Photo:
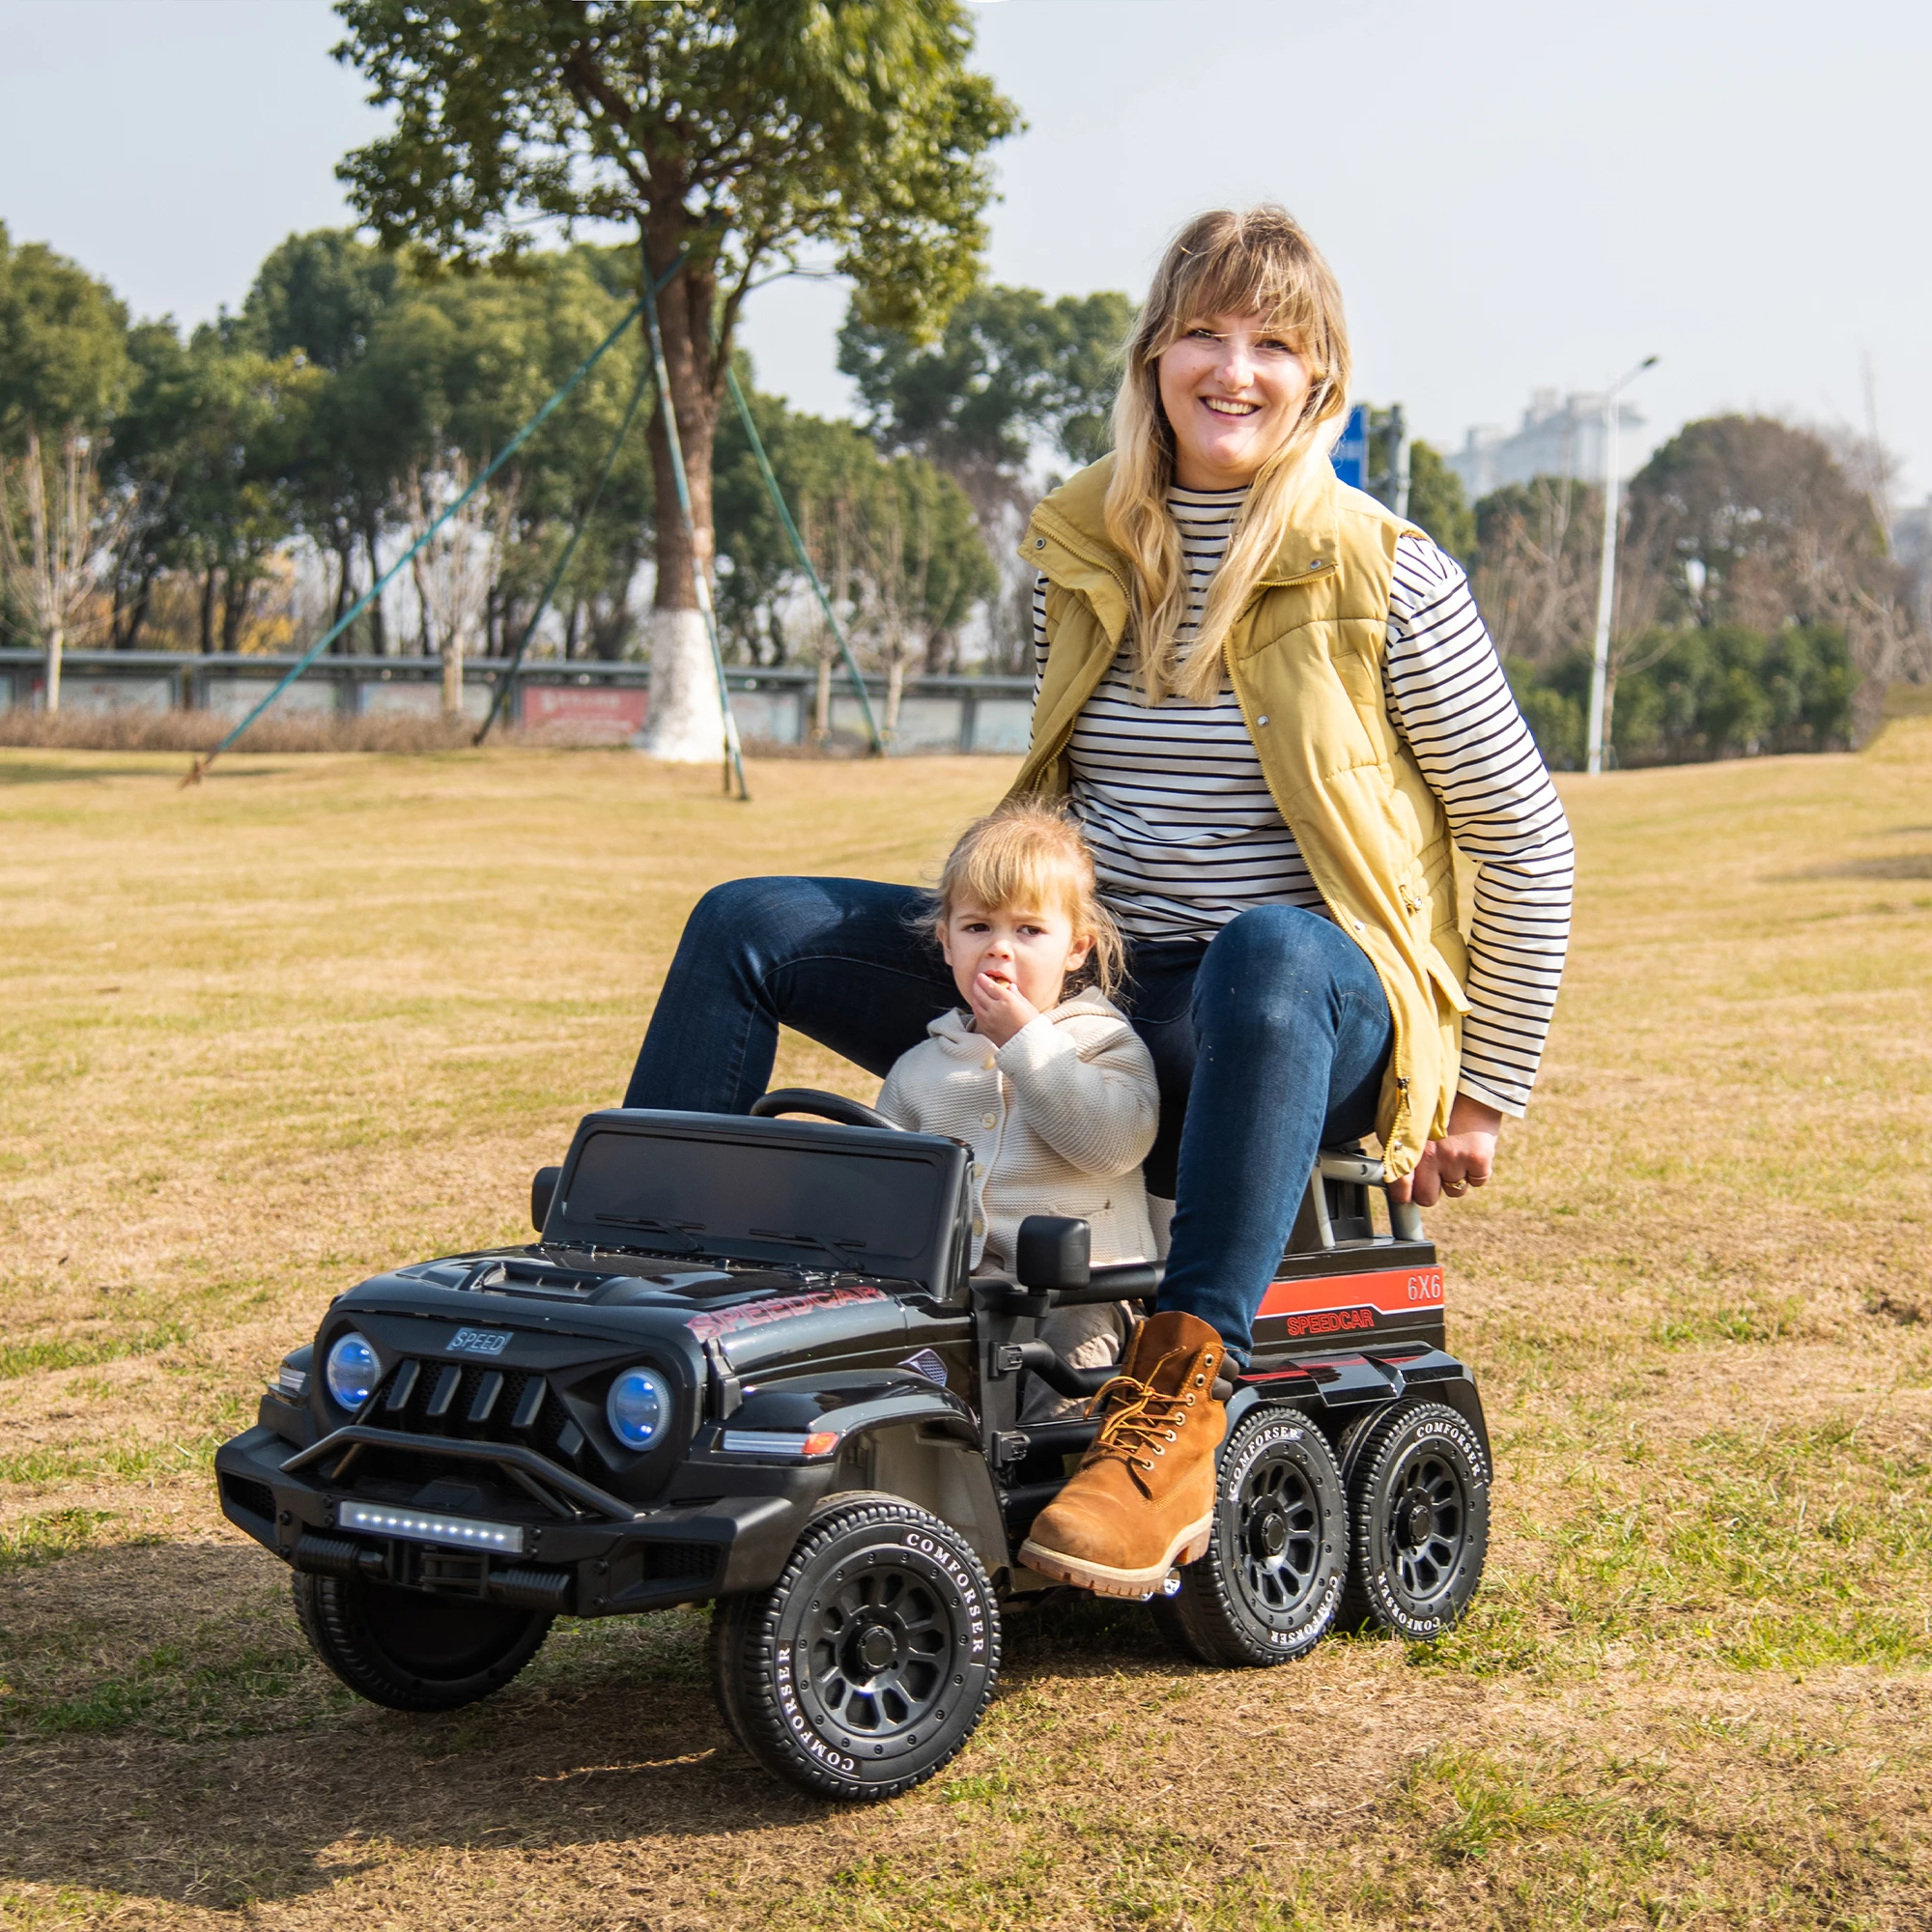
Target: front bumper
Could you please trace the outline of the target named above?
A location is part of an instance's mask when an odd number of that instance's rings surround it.
[[[356,1442],[423,1452],[425,1441],[373,1429],[346,1430],[307,1450],[260,1424],[221,1446],[214,1459],[222,1509],[229,1520],[298,1570],[455,1593],[586,1617],[650,1610],[764,1587],[776,1580],[830,1473],[824,1467],[760,1472],[767,1493],[635,1510],[526,1449],[434,1442],[440,1458],[469,1451],[479,1475],[512,1500],[486,1513],[520,1522],[525,1548],[515,1556],[359,1533],[338,1522],[338,1505],[360,1498],[342,1453]],[[320,1474],[330,1463],[339,1471],[332,1481]]]

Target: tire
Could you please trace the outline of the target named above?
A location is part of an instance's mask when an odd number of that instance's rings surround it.
[[[1175,1647],[1206,1664],[1236,1667],[1278,1664],[1304,1656],[1331,1627],[1341,1603],[1348,1559],[1348,1515],[1340,1470],[1322,1434],[1299,1410],[1269,1405],[1251,1411],[1236,1427],[1220,1455],[1214,1516],[1208,1553],[1181,1571],[1179,1593],[1153,1602],[1156,1623]]]
[[[318,1658],[350,1689],[377,1705],[400,1711],[430,1712],[457,1709],[489,1696],[513,1679],[543,1645],[553,1620],[550,1613],[371,1582],[298,1573],[292,1577],[295,1605],[302,1630]]]
[[[764,1769],[814,1795],[855,1803],[891,1798],[928,1778],[956,1754],[977,1726],[994,1690],[1002,1646],[999,1614],[989,1579],[971,1547],[944,1521],[895,1497],[868,1496],[836,1502],[810,1520],[778,1582],[767,1590],[723,1600],[714,1606],[711,1655],[717,1697],[727,1725]]]
[[[1481,1581],[1489,1535],[1490,1475],[1480,1439],[1464,1418],[1439,1402],[1406,1402],[1368,1425],[1350,1481],[1350,1572],[1340,1616],[1349,1629],[1386,1630],[1408,1641],[1431,1641],[1444,1635],[1463,1617]]]

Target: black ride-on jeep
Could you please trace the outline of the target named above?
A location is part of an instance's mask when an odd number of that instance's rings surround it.
[[[319,1657],[363,1697],[399,1710],[449,1710],[497,1690],[535,1654],[555,1615],[612,1616],[710,1601],[715,1689],[729,1726],[763,1766],[817,1794],[842,1799],[886,1798],[928,1776],[961,1748],[989,1701],[1001,1655],[1001,1604],[1048,1585],[1014,1555],[1095,1426],[1080,1419],[1018,1426],[1028,1377],[1068,1396],[1092,1396],[1110,1372],[1068,1367],[1036,1334],[1054,1305],[1151,1296],[1157,1265],[1088,1266],[1086,1223],[1039,1216],[1022,1226],[1016,1281],[969,1277],[969,1154],[954,1141],[899,1131],[860,1104],[797,1089],[765,1095],[750,1118],[633,1110],[593,1113],[531,1191],[537,1243],[417,1264],[369,1280],[332,1301],[312,1343],[284,1360],[251,1427],[215,1456],[224,1514],[292,1566],[298,1616]],[[1215,1528],[1208,1554],[1170,1577],[1152,1610],[1181,1651],[1216,1666],[1277,1663],[1307,1652],[1336,1621],[1427,1640],[1453,1626],[1477,1588],[1487,1545],[1490,1458],[1472,1376],[1444,1350],[1442,1273],[1413,1209],[1390,1203],[1391,1234],[1375,1234],[1369,1206],[1381,1165],[1358,1152],[1324,1151],[1257,1325],[1254,1363],[1230,1388]]]

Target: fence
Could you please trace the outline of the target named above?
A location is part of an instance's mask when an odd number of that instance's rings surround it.
[[[243,716],[297,661],[292,657],[69,651],[62,658],[61,701],[64,714],[134,708],[156,711],[192,710],[232,721]],[[649,712],[649,668],[641,663],[538,662],[526,665],[512,687],[507,722],[532,735],[575,743],[622,742],[639,730]],[[973,676],[907,679],[893,752],[1024,753],[1029,742],[1031,680],[1023,677]],[[291,721],[439,716],[442,701],[442,667],[437,658],[324,657],[283,694],[271,716]],[[741,732],[748,743],[774,747],[800,746],[809,736],[817,672],[811,668],[728,668],[726,676]],[[40,652],[0,650],[0,707],[40,708],[44,693],[44,657]],[[465,663],[465,713],[480,723],[507,662],[485,658]],[[834,683],[830,722],[835,740],[866,743],[861,708],[846,680]],[[875,714],[883,712],[884,680],[867,681]]]

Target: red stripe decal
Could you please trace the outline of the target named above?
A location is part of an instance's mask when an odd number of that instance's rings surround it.
[[[1260,1318],[1307,1316],[1336,1312],[1348,1313],[1370,1309],[1386,1317],[1440,1308],[1444,1301],[1443,1273],[1439,1265],[1413,1270],[1398,1269],[1274,1282],[1267,1288],[1258,1312]]]

